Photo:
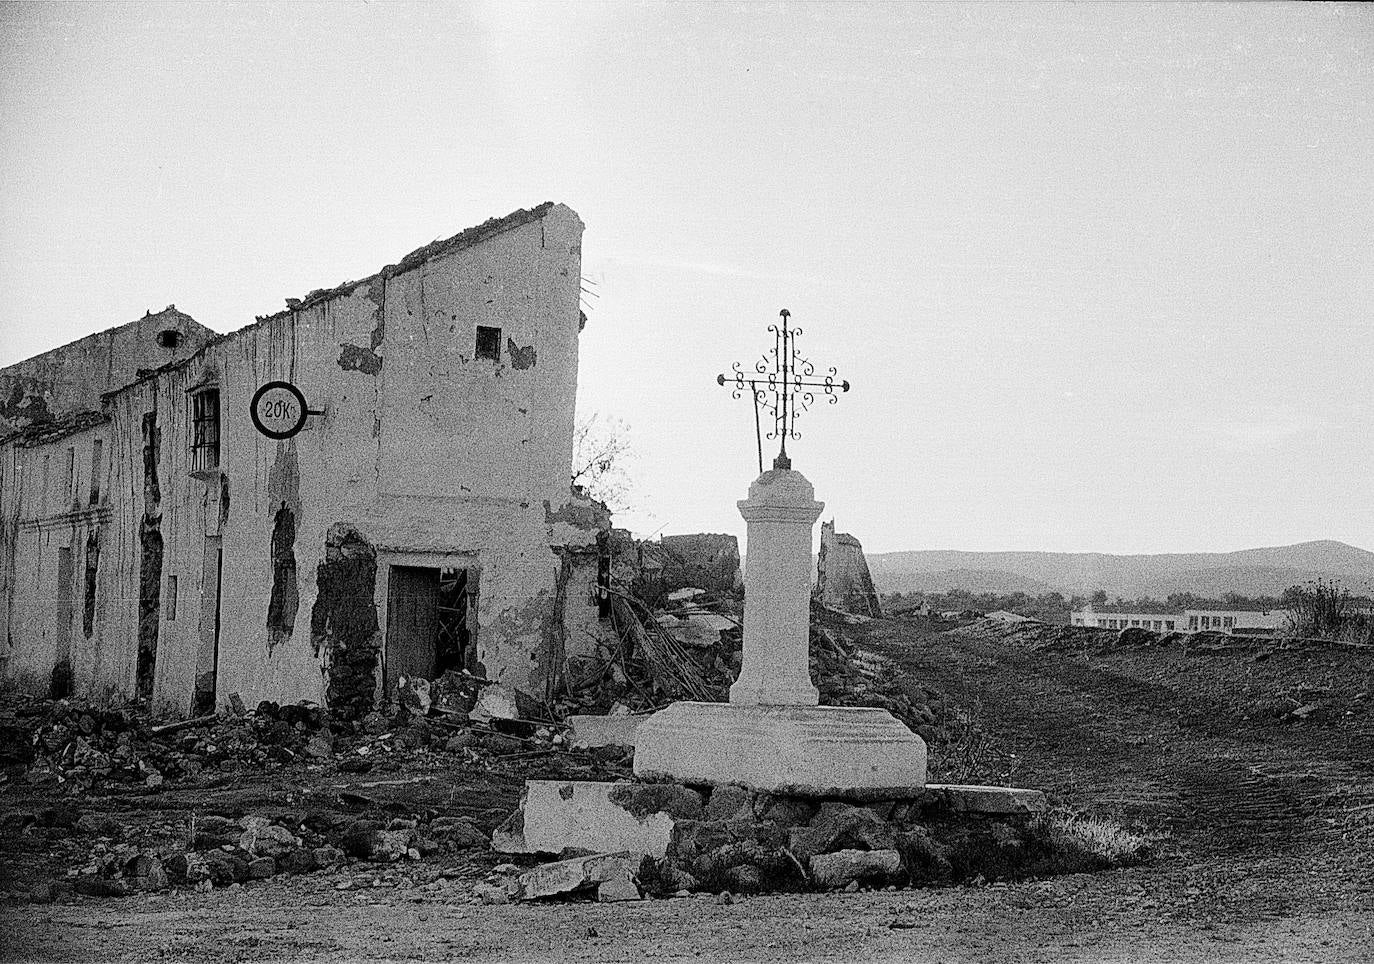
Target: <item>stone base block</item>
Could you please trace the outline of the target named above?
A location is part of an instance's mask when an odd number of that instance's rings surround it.
[[[637,777],[713,786],[732,784],[780,795],[857,800],[912,798],[921,796],[926,778],[926,748],[924,742],[883,709],[844,707],[755,705],[677,702],[648,718],[637,733],[634,771]]]
[[[517,815],[493,835],[493,848],[499,852],[557,854],[569,849],[597,852],[630,852],[661,858],[666,852],[676,820],[698,818],[704,806],[701,795],[686,787],[669,784],[614,783],[587,781],[528,780]],[[519,822],[520,834],[512,833]]]

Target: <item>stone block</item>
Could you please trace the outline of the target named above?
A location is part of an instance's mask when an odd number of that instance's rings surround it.
[[[1006,787],[967,785],[946,785],[932,784],[927,786],[927,794],[922,800],[923,809],[955,814],[962,813],[984,814],[991,816],[1033,816],[1045,812],[1047,805],[1043,791]]]
[[[589,856],[539,865],[520,875],[520,898],[528,900],[554,896],[591,888],[615,879],[634,881],[644,858],[640,853],[614,853]]]
[[[610,902],[633,901],[641,899],[641,892],[634,880],[626,877],[617,877],[599,884],[597,890],[597,901],[602,902]]]
[[[634,771],[638,777],[717,786],[733,784],[781,795],[861,800],[919,797],[926,781],[926,744],[885,710],[871,708],[730,704],[678,702],[653,715],[641,726],[637,737]]]
[[[627,851],[660,858],[665,854],[676,822],[698,816],[702,810],[702,796],[689,788],[671,784],[653,784],[531,780],[527,782],[521,810],[493,834],[493,847],[503,853],[560,853],[570,848],[599,853]]]
[[[814,856],[809,861],[814,886],[821,889],[835,889],[867,881],[885,881],[898,875],[901,867],[900,857],[896,850],[843,850]]]
[[[573,749],[587,749],[605,747],[617,747],[633,749],[636,744],[636,735],[641,724],[648,719],[648,715],[573,715],[568,717],[569,726],[568,741]]]

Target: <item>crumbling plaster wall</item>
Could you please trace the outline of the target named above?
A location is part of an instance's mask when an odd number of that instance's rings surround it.
[[[97,533],[97,575],[105,563],[103,541],[111,509],[106,498],[106,463],[103,459],[98,472],[101,500],[90,504],[91,460],[96,439],[104,445],[108,427],[101,424],[57,435],[49,441],[31,445],[13,437],[0,445],[0,668],[5,678],[20,681],[32,688],[46,688],[57,662],[69,662],[75,687],[89,690],[99,678],[99,653],[104,636],[99,622],[106,598],[97,588],[91,636],[85,634],[86,572],[93,531]],[[65,548],[71,552],[72,568],[67,631],[68,652],[58,652],[61,629],[58,617],[58,552]],[[72,470],[70,480],[66,477],[69,458]]]
[[[150,313],[131,323],[101,332],[0,369],[0,435],[30,425],[52,421],[70,413],[101,410],[101,395],[132,383],[142,371],[185,360],[218,335],[171,306],[158,313]],[[157,334],[170,329],[181,335],[175,348],[159,345]]]
[[[331,653],[317,652],[310,635],[318,572],[331,526],[349,525],[378,552],[379,567],[391,553],[414,559],[472,558],[480,572],[476,670],[527,692],[540,692],[563,555],[593,547],[602,521],[569,509],[579,313],[581,220],[560,204],[508,220],[473,243],[440,249],[355,285],[346,285],[210,344],[182,365],[155,373],[106,397],[107,522],[100,546],[96,631],[76,683],[84,691],[134,693],[139,621],[140,526],[144,513],[143,419],[156,412],[163,559],[152,702],[157,709],[188,711],[213,625],[207,540],[218,537],[223,552],[217,697],[239,692],[246,700],[326,700]],[[247,411],[255,388],[277,378],[296,383],[319,414],[290,441],[269,440],[254,429]],[[284,505],[294,526],[295,620],[289,632],[267,626],[274,578],[272,544]],[[211,384],[220,391],[220,469],[191,471],[191,393]],[[40,612],[20,612],[24,659],[48,671],[41,638],[50,620]],[[478,325],[502,328],[500,360],[474,358]],[[387,579],[379,571],[373,602],[384,634]],[[74,640],[82,639],[79,589]],[[175,613],[168,589],[177,580]],[[82,553],[74,551],[80,586]],[[85,538],[68,534],[78,551]]]
[[[482,241],[263,322],[210,348],[190,364],[156,379],[165,438],[180,440],[164,446],[165,572],[179,575],[182,600],[199,599],[205,534],[212,529],[224,539],[218,698],[236,691],[251,699],[326,699],[330,653],[315,654],[309,624],[328,532],[337,522],[352,526],[380,554],[432,555],[436,563],[456,553],[474,558],[481,572],[477,644],[479,672],[522,689],[535,689],[561,561],[554,547],[593,544],[596,533],[558,515],[567,501],[576,379],[581,221],[559,205],[540,218]],[[187,391],[212,378],[221,390],[221,467],[231,493],[227,525],[218,530],[218,479],[193,478],[188,465]],[[266,623],[272,584],[271,537],[276,513],[285,503],[294,513],[298,606],[292,634],[275,640]],[[255,432],[247,411],[255,387],[277,378],[299,385],[312,408],[321,410],[293,440],[272,441]],[[193,689],[200,621],[179,616],[174,625],[164,621],[159,642],[156,690],[160,699],[180,706]],[[477,325],[497,326],[523,352],[527,367],[473,357]],[[376,590],[379,632],[386,631],[386,578],[379,572]]]

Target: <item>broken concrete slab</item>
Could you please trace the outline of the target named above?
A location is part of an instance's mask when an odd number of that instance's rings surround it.
[[[921,802],[923,809],[936,809],[951,813],[971,813],[993,815],[1036,815],[1044,812],[1047,807],[1046,797],[1043,791],[1019,788],[990,786],[928,784]]]
[[[607,882],[616,880],[635,881],[644,858],[640,853],[621,852],[617,853],[605,853],[559,861],[534,867],[520,875],[520,898],[526,900],[556,896],[594,887]]]
[[[646,715],[573,715],[566,718],[570,728],[567,739],[570,746],[575,749],[588,749],[611,746],[633,749],[639,727],[650,716]]]
[[[660,858],[666,853],[675,822],[700,816],[703,804],[700,793],[674,784],[653,784],[531,780],[527,782],[521,808],[493,834],[493,848],[504,853],[560,853],[569,848],[603,852],[632,852]]]

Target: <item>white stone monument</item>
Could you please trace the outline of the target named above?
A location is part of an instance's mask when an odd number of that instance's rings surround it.
[[[812,529],[823,508],[806,477],[791,469],[784,454],[750,486],[749,498],[737,504],[747,523],[743,663],[728,703],[677,702],[650,717],[638,730],[633,771],[640,777],[706,785],[738,784],[756,790],[793,795],[872,799],[919,795],[926,782],[926,744],[884,709],[818,706],[818,693],[809,676],[809,635]]]

